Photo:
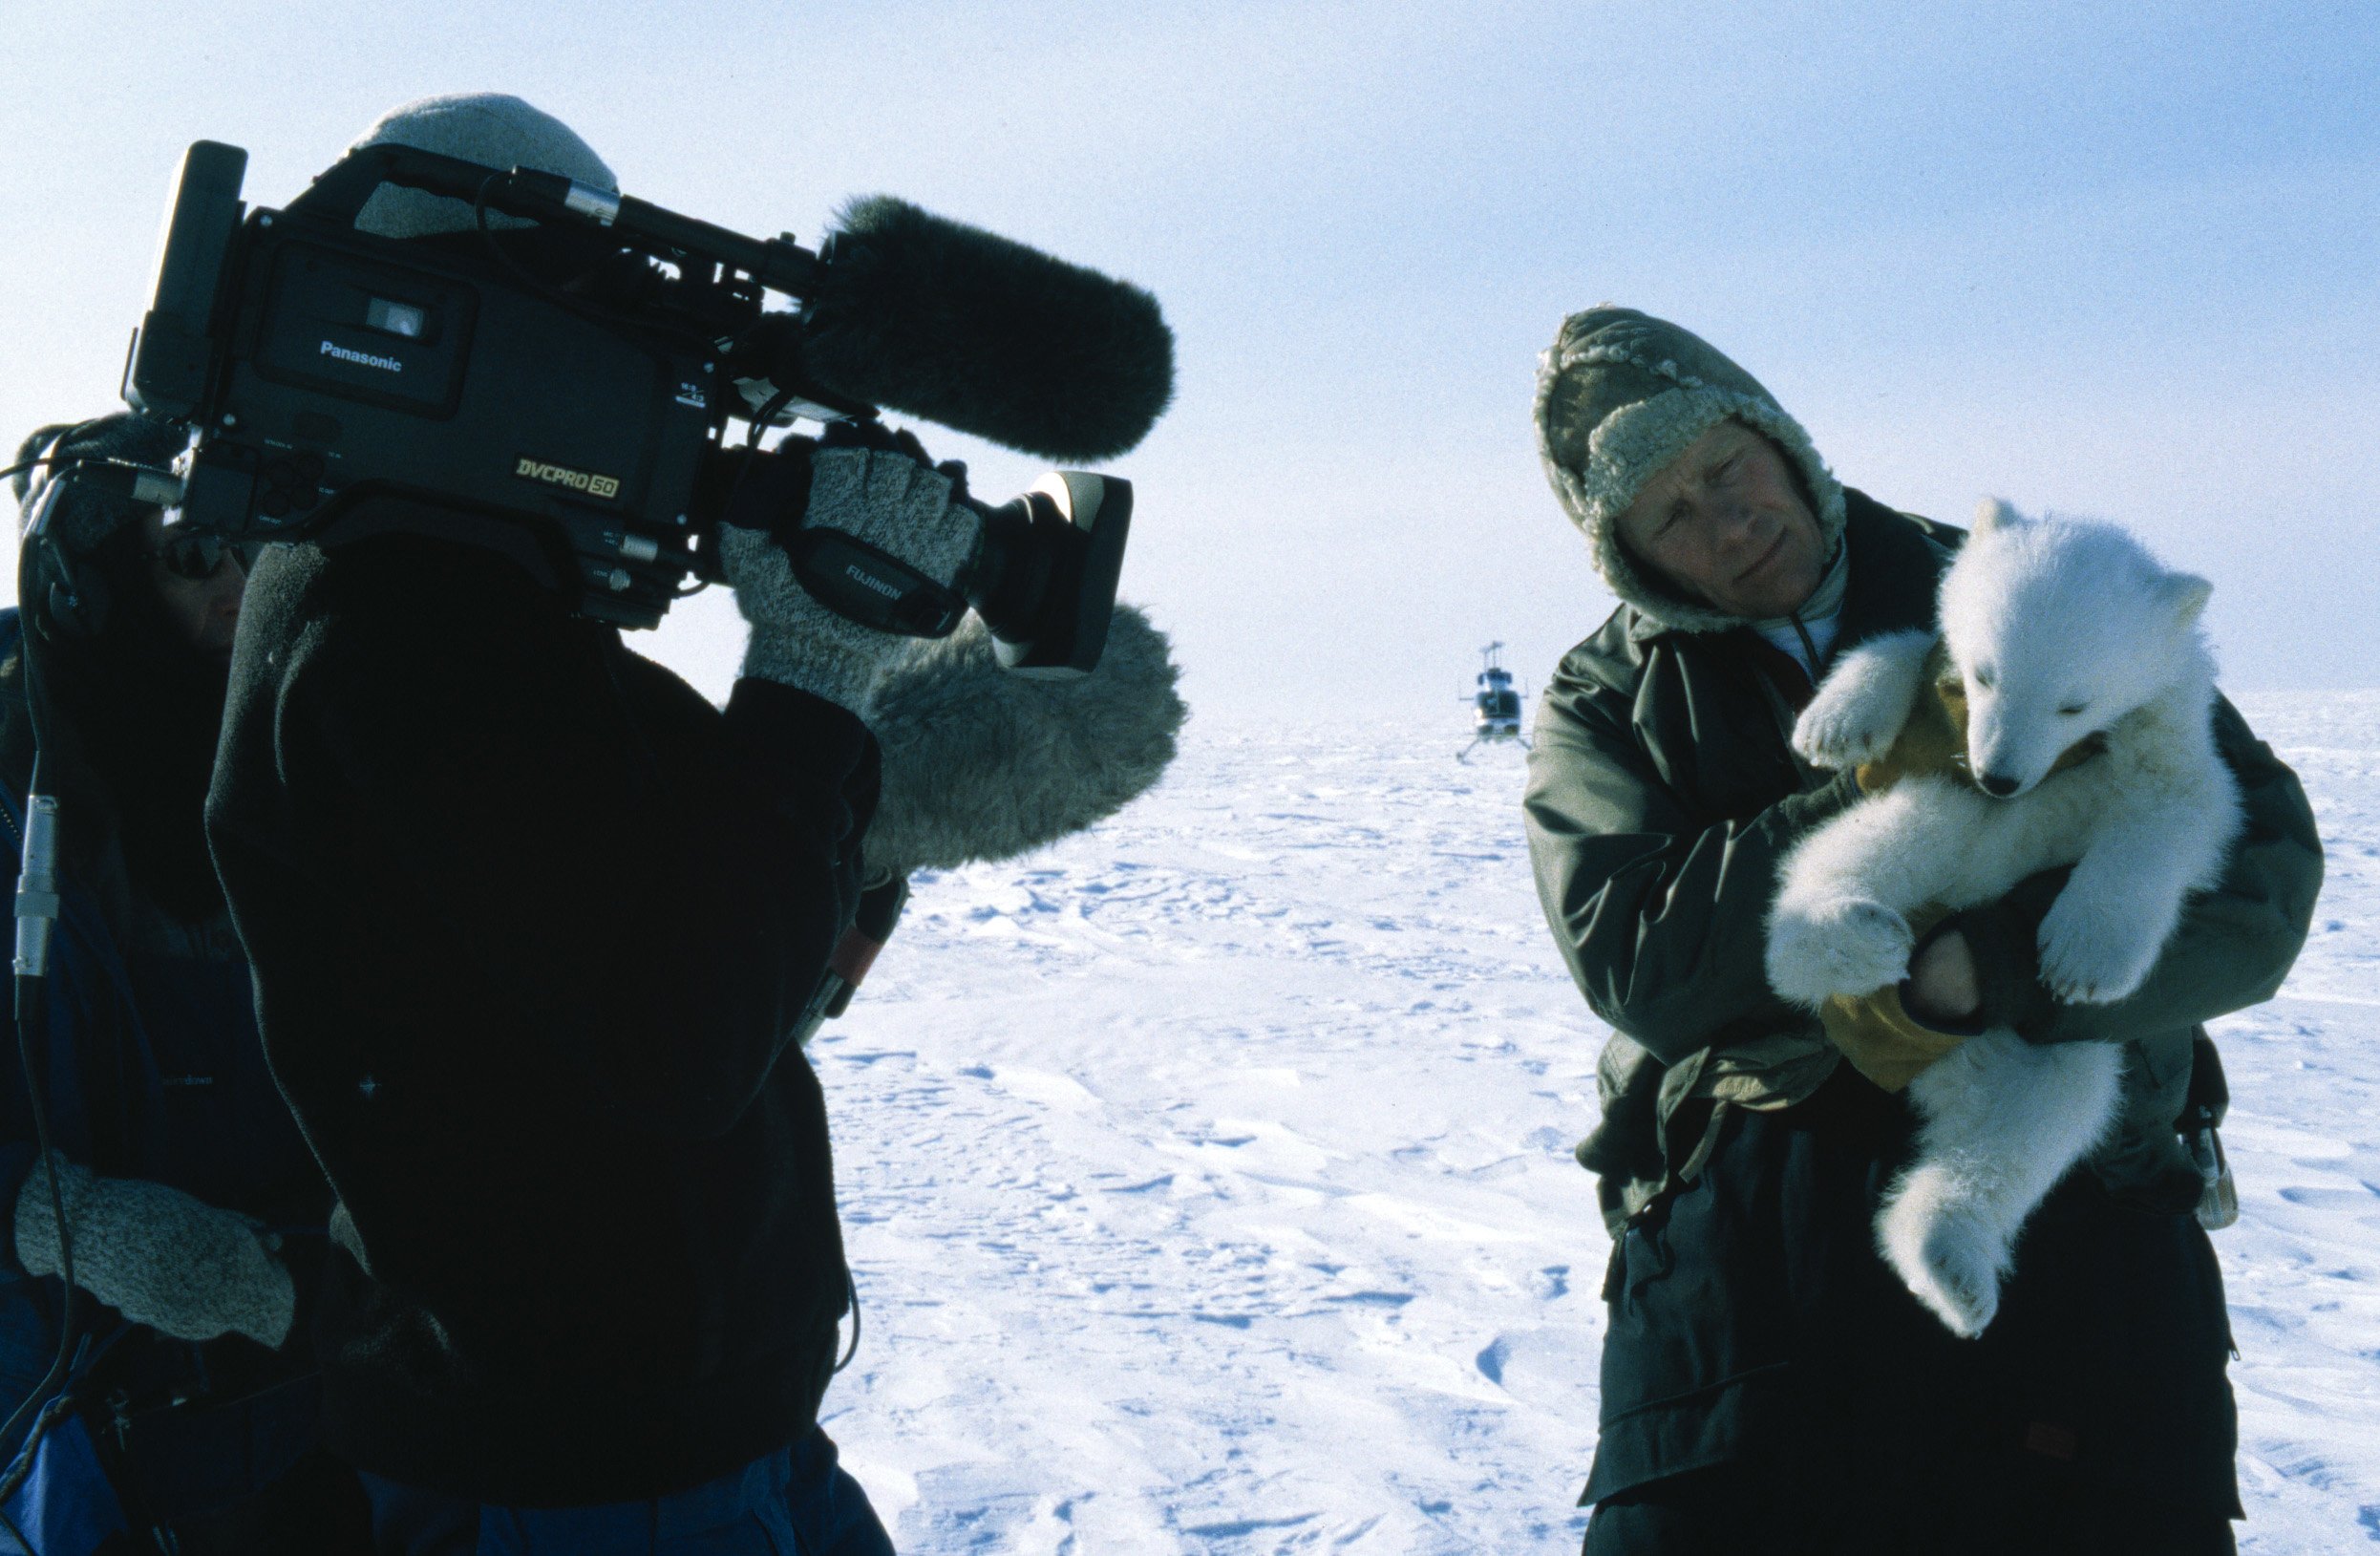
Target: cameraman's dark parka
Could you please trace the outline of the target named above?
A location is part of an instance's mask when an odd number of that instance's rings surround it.
[[[330,1441],[364,1469],[452,1495],[507,1503],[601,1503],[663,1495],[726,1472],[807,1433],[831,1371],[846,1290],[819,1081],[788,1037],[857,903],[861,839],[879,786],[876,744],[848,711],[786,687],[742,680],[724,714],[491,554],[415,536],[384,536],[340,548],[275,547],[250,583],[208,820],[216,859],[258,973],[260,1021],[269,1063],[342,1201],[321,1325]]]

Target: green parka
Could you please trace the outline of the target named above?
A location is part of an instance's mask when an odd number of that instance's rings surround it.
[[[1767,985],[1762,947],[1780,860],[1796,840],[1859,798],[1855,778],[1809,768],[1790,749],[1791,727],[1812,690],[1799,666],[1749,629],[1681,629],[1626,604],[1563,660],[1544,694],[1530,759],[1524,816],[1540,896],[1564,958],[1593,1012],[1613,1029],[1598,1068],[1603,1119],[1577,1154],[1600,1177],[1604,1212],[1614,1232],[1667,1189],[1693,1179],[1729,1108],[1779,1109],[1809,1098],[1842,1060],[1813,1016],[1784,1003]],[[2036,876],[1998,904],[1960,915],[1983,981],[1982,1024],[2010,1027],[2034,1042],[2117,1040],[2128,1047],[2126,1107],[2119,1129],[2090,1163],[2113,1193],[2136,1203],[2186,1209],[2199,1183],[2174,1133],[2190,1079],[2194,1028],[2271,996],[2302,945],[2322,876],[2322,857],[2310,812],[2294,776],[2223,702],[2217,711],[2219,748],[2239,780],[2246,822],[2220,886],[2194,899],[2149,979],[2128,999],[2101,1006],[2059,1005],[2037,979],[2035,935],[2065,872]],[[1937,582],[1964,533],[1844,492],[1849,575],[1835,654],[1880,633],[1931,626]]]

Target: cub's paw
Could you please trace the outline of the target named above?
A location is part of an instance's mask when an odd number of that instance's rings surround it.
[[[1955,1334],[1969,1339],[1982,1334],[1996,1314],[2003,1274],[2009,1265],[2010,1246],[1986,1219],[1958,1204],[1948,1175],[1937,1166],[1920,1165],[1904,1176],[1888,1196],[1876,1220],[1877,1247],[1913,1294]]]
[[[1767,964],[1771,984],[1786,999],[1814,1008],[1835,995],[1863,995],[1901,980],[1905,974],[1914,938],[1903,916],[1882,904],[1863,898],[1840,898],[1795,909],[1780,908],[1772,924]]]
[[[2040,981],[2063,1003],[2109,1003],[2122,999],[2138,988],[2155,962],[2163,938],[2145,934],[2139,917],[2090,904],[2070,891],[2062,894],[2045,916],[2037,935]]]
[[[1883,696],[1863,677],[1855,674],[1831,676],[1797,719],[1791,740],[1795,751],[1815,766],[1838,771],[1881,758],[1891,749],[1905,720],[1907,709]]]

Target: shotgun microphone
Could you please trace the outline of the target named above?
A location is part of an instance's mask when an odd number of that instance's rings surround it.
[[[848,398],[957,429],[1027,454],[1069,463],[1111,460],[1137,444],[1166,409],[1172,394],[1173,338],[1154,296],[1140,288],[886,195],[846,204],[819,251],[819,269],[799,312],[798,361],[808,378]]]

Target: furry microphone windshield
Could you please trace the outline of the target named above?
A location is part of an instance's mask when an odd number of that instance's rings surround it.
[[[1097,462],[1122,455],[1140,441],[1168,405],[1172,394],[1173,337],[1153,296],[1144,289],[972,226],[943,219],[892,197],[875,196],[850,203],[822,252],[823,273],[803,312],[802,365],[821,385],[845,395],[973,434],[1021,452],[1062,461]]]

